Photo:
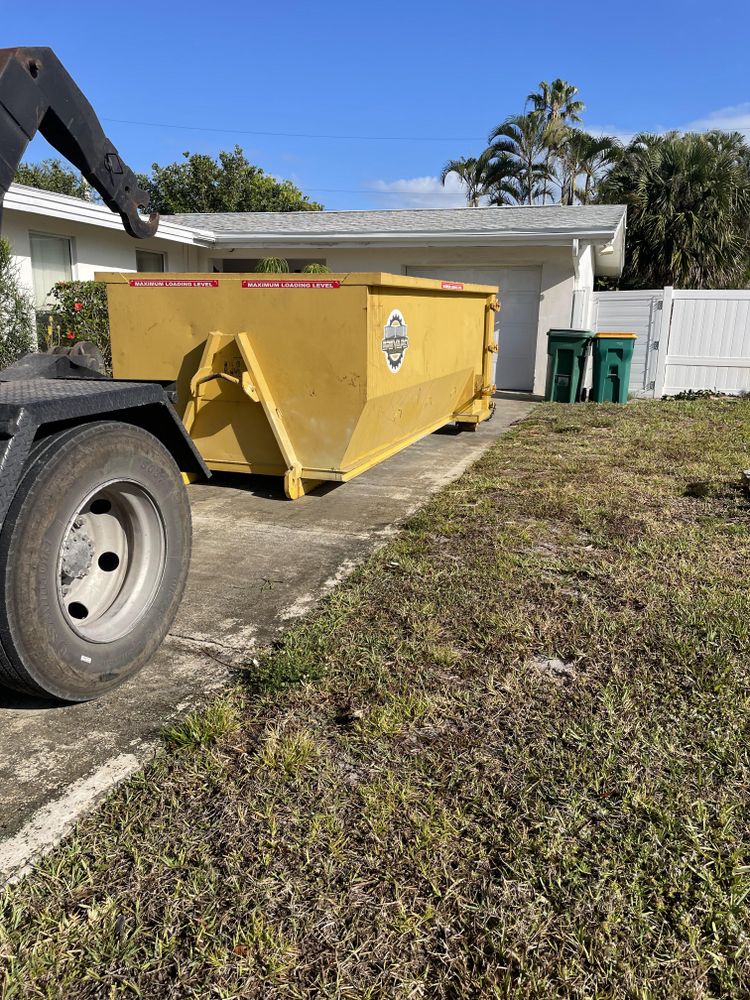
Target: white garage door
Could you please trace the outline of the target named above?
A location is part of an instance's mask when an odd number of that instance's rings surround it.
[[[438,265],[429,267],[407,267],[407,273],[414,276],[440,278],[500,286],[501,311],[497,314],[496,327],[499,350],[495,381],[499,389],[529,391],[533,388],[541,278],[541,267],[482,267]]]

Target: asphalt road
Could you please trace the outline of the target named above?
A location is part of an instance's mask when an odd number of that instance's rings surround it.
[[[0,690],[0,883],[24,870],[32,860],[59,841],[77,819],[154,753],[165,725],[206,700],[228,680],[232,664],[252,658],[252,649],[274,639],[297,617],[303,615],[433,492],[456,477],[511,425],[529,412],[533,403],[521,398],[498,398],[495,417],[473,434],[447,428],[426,438],[348,484],[325,487],[294,503],[285,500],[279,482],[263,477],[226,477],[212,485],[198,484],[190,487],[194,524],[194,552],[186,595],[170,636],[146,669],[135,679],[101,702],[68,706],[48,704]]]

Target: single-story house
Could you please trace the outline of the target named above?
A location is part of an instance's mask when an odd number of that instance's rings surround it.
[[[14,184],[5,199],[3,228],[41,309],[54,282],[66,278],[91,278],[96,270],[228,272],[252,271],[257,260],[269,256],[285,257],[294,272],[313,262],[325,263],[333,272],[379,271],[499,285],[502,308],[498,316],[499,355],[496,379],[499,389],[543,392],[546,368],[546,334],[549,329],[587,326],[595,275],[619,276],[624,262],[626,210],[624,206],[531,206],[365,211],[187,214],[163,217],[155,238],[134,242],[122,229],[118,217],[101,205]]]

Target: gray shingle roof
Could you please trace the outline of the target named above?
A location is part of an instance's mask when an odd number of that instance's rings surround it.
[[[165,220],[186,227],[212,231],[218,236],[244,236],[335,237],[339,235],[405,235],[431,234],[482,235],[575,236],[594,233],[608,239],[614,235],[625,214],[625,207],[617,205],[573,206],[554,205],[441,209],[414,209],[367,211],[224,213],[193,213],[162,216]]]

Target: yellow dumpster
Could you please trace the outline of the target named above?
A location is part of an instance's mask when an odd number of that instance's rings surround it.
[[[284,476],[287,496],[295,499],[321,481],[346,481],[452,420],[474,425],[490,417],[495,346],[493,312],[499,308],[494,287],[376,273],[315,275],[99,273],[96,278],[107,283],[114,377],[177,381],[177,410],[210,469]]]

